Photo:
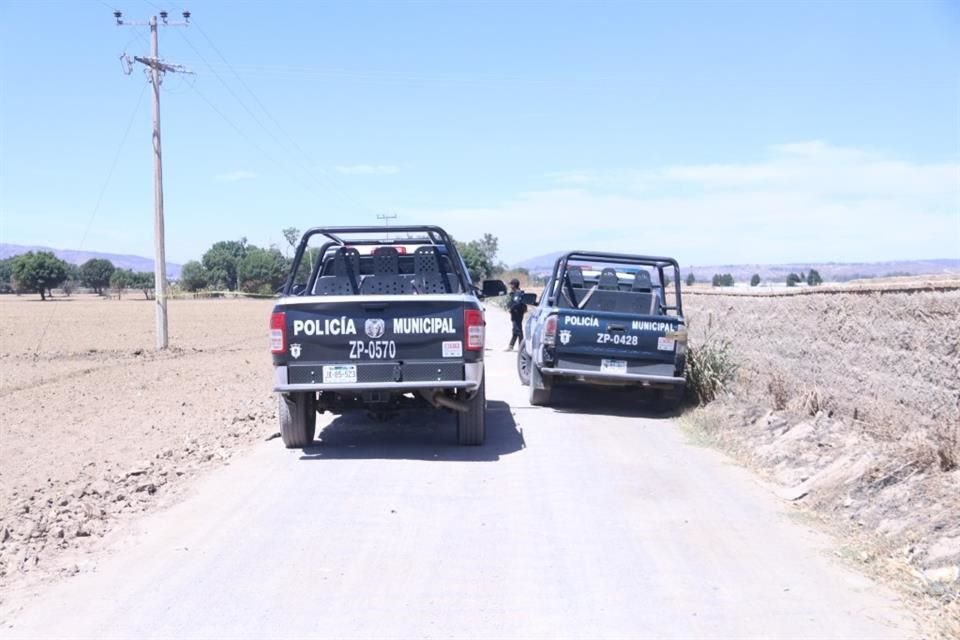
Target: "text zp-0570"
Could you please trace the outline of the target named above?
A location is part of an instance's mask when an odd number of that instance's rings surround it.
[[[373,340],[365,342],[358,340],[350,340],[350,353],[349,357],[352,359],[394,359],[397,353],[396,342],[392,340]]]

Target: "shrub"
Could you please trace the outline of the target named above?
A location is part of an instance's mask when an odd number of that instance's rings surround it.
[[[730,340],[718,337],[712,327],[712,315],[700,343],[689,345],[686,360],[687,395],[698,404],[706,404],[714,400],[727,390],[735,378],[738,366],[733,356]]]
[[[691,272],[687,275],[686,280],[686,285],[689,286],[693,286],[693,285],[696,281],[696,279],[693,272]]]
[[[753,274],[750,281],[750,287],[754,287],[758,286],[761,281],[759,274]]]
[[[800,276],[795,273],[790,273],[786,279],[786,285],[789,287],[793,287],[797,285],[801,280]]]

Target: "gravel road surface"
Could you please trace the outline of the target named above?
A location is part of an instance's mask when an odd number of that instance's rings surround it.
[[[500,312],[490,312],[487,386],[489,403],[487,444],[476,449],[455,446],[453,416],[434,413],[410,415],[386,424],[363,417],[320,417],[321,439],[309,450],[286,451],[278,440],[260,443],[227,466],[203,476],[178,504],[148,515],[109,538],[94,567],[28,598],[0,625],[0,637],[139,638],[642,638],[911,638],[919,632],[893,593],[844,566],[830,540],[814,531],[749,473],[715,452],[692,444],[672,420],[603,393],[568,393],[558,408],[531,408],[515,376],[515,355],[503,352],[509,324]]]

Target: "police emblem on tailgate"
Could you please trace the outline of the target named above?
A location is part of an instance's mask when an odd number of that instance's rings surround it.
[[[374,318],[372,319],[367,319],[365,323],[365,332],[368,337],[372,339],[379,339],[385,334],[385,324],[384,319]]]
[[[571,331],[567,330],[561,330],[559,334],[560,340],[563,345],[569,344],[571,337]]]
[[[289,349],[291,357],[295,359],[299,359],[301,352],[301,344],[290,344]]]

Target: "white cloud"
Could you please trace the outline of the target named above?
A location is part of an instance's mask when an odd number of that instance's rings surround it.
[[[342,174],[351,175],[390,175],[400,173],[400,166],[391,165],[357,164],[355,165],[339,165],[335,167],[336,171]]]
[[[215,175],[215,180],[223,182],[235,182],[255,179],[258,175],[251,171],[241,170],[229,172]]]
[[[879,153],[836,147],[817,141],[771,147],[764,162],[673,166],[647,171],[628,169],[604,172],[582,170],[552,175],[556,188],[525,193],[493,206],[434,211],[404,211],[404,219],[438,222],[459,238],[473,238],[489,231],[499,236],[503,260],[511,262],[551,251],[578,247],[673,255],[684,264],[809,261],[848,261],[917,258],[960,257],[960,163],[921,164],[895,159]]]

